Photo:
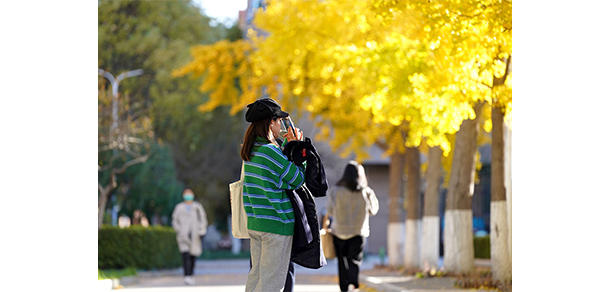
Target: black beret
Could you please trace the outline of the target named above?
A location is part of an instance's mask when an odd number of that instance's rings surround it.
[[[289,116],[289,114],[281,110],[281,106],[277,102],[270,98],[262,98],[246,106],[248,109],[245,115],[246,122],[254,122],[270,118],[275,118],[279,117],[284,118]]]

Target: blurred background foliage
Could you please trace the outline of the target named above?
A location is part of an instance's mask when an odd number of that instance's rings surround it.
[[[182,201],[181,194],[184,184],[178,180],[174,164],[169,147],[154,143],[151,150],[154,153],[149,160],[142,164],[136,165],[128,169],[122,177],[122,186],[116,194],[116,201],[121,202],[121,213],[127,214],[131,217],[135,210],[140,210],[149,215],[148,221],[159,220],[165,216],[170,219],[174,206]],[[153,218],[156,214],[159,218]],[[155,224],[160,221],[154,221]]]
[[[181,201],[181,191],[186,185],[195,191],[196,200],[202,203],[206,209],[210,223],[218,222],[221,230],[226,230],[226,220],[229,210],[227,182],[238,179],[240,166],[238,152],[239,146],[234,137],[243,136],[244,124],[240,116],[229,117],[227,109],[222,107],[204,114],[196,110],[197,106],[208,101],[208,95],[198,91],[198,81],[186,78],[171,78],[170,73],[179,65],[188,62],[190,47],[197,44],[210,44],[224,39],[235,41],[241,37],[241,32],[237,26],[227,27],[221,24],[214,26],[210,24],[210,19],[188,0],[174,1],[98,1],[98,67],[116,76],[129,70],[144,69],[142,75],[123,80],[120,84],[120,121],[147,121],[152,125],[139,137],[145,140],[151,156],[145,163],[133,166],[117,177],[117,186],[110,195],[110,203],[105,208],[107,212],[115,205],[120,207],[119,215],[124,214],[131,217],[136,209],[142,209],[152,224],[160,222],[171,223],[171,213],[175,204]],[[105,97],[111,91],[109,82],[99,75],[100,95],[100,134],[111,122],[107,109],[109,104]],[[98,159],[101,166],[108,163],[111,156],[108,152],[100,152]],[[100,183],[109,180],[107,171],[98,173]],[[109,224],[110,216],[105,216],[105,224]],[[132,123],[133,127],[141,127],[141,123]],[[122,117],[130,115],[130,120]]]

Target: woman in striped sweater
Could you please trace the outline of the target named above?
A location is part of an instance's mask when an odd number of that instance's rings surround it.
[[[276,141],[280,136],[281,119],[289,116],[275,101],[269,98],[263,98],[249,105],[246,114],[246,120],[251,123],[245,134],[241,150],[241,157],[244,161],[244,181],[243,194],[244,206],[248,219],[248,231],[250,238],[250,248],[252,263],[252,267],[249,273],[246,285],[246,292],[255,291],[279,291],[283,288],[290,260],[295,218],[291,202],[284,190],[291,189],[296,189],[304,183],[304,169],[287,160]],[[297,132],[297,138],[290,132],[284,136],[290,141],[302,138],[302,133]]]

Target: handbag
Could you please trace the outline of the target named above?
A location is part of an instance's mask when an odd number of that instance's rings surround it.
[[[232,233],[235,238],[245,239],[249,238],[247,224],[247,216],[244,208],[243,201],[243,192],[244,170],[244,165],[242,162],[242,167],[240,180],[229,184],[230,195],[231,211],[231,223]]]
[[[320,232],[321,243],[323,252],[326,259],[332,259],[336,257],[336,254],[333,241],[333,236],[330,232],[331,230],[328,226],[329,219],[328,218],[328,214],[326,214],[323,220],[323,226]]]

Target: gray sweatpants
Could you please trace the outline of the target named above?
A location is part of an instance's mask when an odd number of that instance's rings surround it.
[[[290,260],[293,236],[286,236],[263,232],[248,230],[250,238],[250,251],[252,259],[252,267],[248,275],[245,292],[270,292],[281,291],[285,282]]]

